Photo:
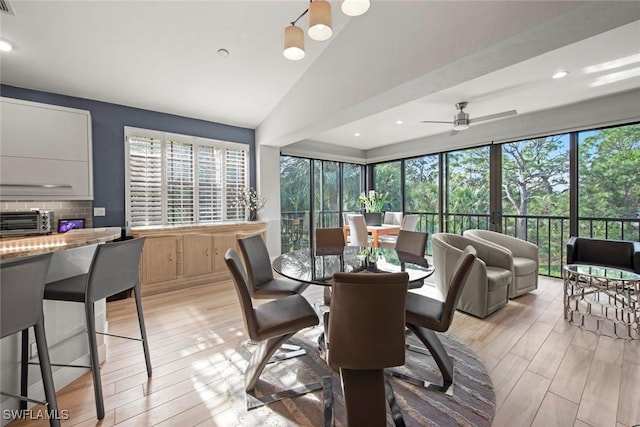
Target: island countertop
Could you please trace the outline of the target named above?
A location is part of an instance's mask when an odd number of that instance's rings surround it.
[[[8,259],[29,256],[58,251],[115,240],[121,236],[121,229],[118,227],[103,227],[105,228],[73,229],[66,233],[49,235],[18,238],[13,238],[5,240],[0,240],[0,259]]]

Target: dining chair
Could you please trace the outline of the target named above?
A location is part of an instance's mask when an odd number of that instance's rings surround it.
[[[4,338],[21,331],[22,347],[20,378],[20,395],[0,391],[1,395],[18,399],[22,410],[27,410],[27,402],[37,403],[45,405],[50,426],[60,426],[60,421],[44,325],[43,306],[43,297],[45,281],[52,256],[52,253],[30,257],[9,260],[0,262],[0,338]],[[28,330],[30,326],[34,328],[35,338],[46,402],[41,402],[27,397],[28,385]]]
[[[467,283],[477,255],[476,250],[471,246],[467,246],[457,260],[444,302],[413,292],[408,292],[406,299],[406,325],[424,345],[433,358],[440,370],[443,380],[442,387],[424,381],[415,379],[395,371],[391,374],[407,381],[444,392],[449,392],[450,387],[453,383],[453,360],[449,355],[435,332],[446,332],[452,323],[458,302]],[[413,346],[409,347],[413,350],[418,350]]]
[[[273,355],[285,342],[302,329],[318,325],[319,320],[314,310],[303,296],[296,294],[285,296],[259,305],[254,307],[251,292],[251,287],[248,281],[247,273],[243,267],[235,250],[229,248],[224,255],[225,262],[231,274],[240,305],[247,334],[251,340],[257,344],[245,372],[245,386],[247,409],[253,409],[285,398],[289,398],[322,388],[322,383],[315,383],[305,386],[258,398],[255,394],[255,389],[260,376]],[[305,355],[305,350],[298,350],[295,354],[290,353],[279,359]]]
[[[401,225],[402,223],[403,217],[403,213],[401,212],[385,212],[384,214],[383,225],[385,224],[392,225]]]
[[[395,246],[396,251],[408,253],[419,256],[424,256],[425,254],[428,233],[404,230],[400,230],[397,239]]]
[[[349,245],[352,246],[363,246],[363,247],[371,245],[368,234],[366,223],[363,215],[351,215],[348,217],[349,225]]]
[[[339,248],[341,252],[345,245],[344,233],[342,228],[317,228],[315,236],[315,246],[317,250],[328,249],[335,249]]]
[[[261,235],[254,235],[237,240],[244,259],[247,270],[248,280],[251,297],[258,299],[272,299],[290,295],[302,293],[309,285],[304,283],[281,277],[274,277],[271,265],[270,257],[265,243]]]
[[[44,299],[84,303],[86,323],[89,344],[90,366],[52,364],[52,366],[66,366],[90,368],[93,380],[96,410],[98,419],[103,419],[105,415],[103,394],[96,334],[111,336],[139,341],[142,343],[148,378],[152,376],[152,370],[138,280],[139,276],[139,264],[145,237],[106,243],[97,245],[88,273],[78,275],[45,284]],[[141,338],[137,338],[110,334],[96,330],[94,304],[98,301],[127,290],[133,290],[137,312]]]
[[[333,254],[337,253],[341,255],[345,245],[344,232],[342,228],[318,228],[316,231],[316,238],[315,243],[316,249],[316,253]],[[330,305],[331,297],[331,288],[327,285],[323,290],[323,302],[325,306]]]
[[[400,225],[400,230],[416,232],[417,224],[419,220],[419,215],[411,214],[403,216]],[[396,243],[399,235],[383,235],[378,238],[379,244],[381,247],[392,248],[396,248]]]
[[[405,326],[406,316],[405,305],[409,275],[405,272],[372,274],[354,273],[335,273],[333,277],[331,310],[329,315],[328,336],[328,360],[331,367],[339,369],[341,378],[348,426],[386,426],[386,404],[389,403],[392,415],[397,425],[402,425],[402,416],[396,404],[390,384],[384,373],[385,368],[402,365],[405,361]]]

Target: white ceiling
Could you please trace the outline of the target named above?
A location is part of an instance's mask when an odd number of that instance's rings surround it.
[[[458,101],[470,101],[467,111],[472,118],[515,108],[521,115],[640,87],[640,2],[552,2],[372,1],[371,10],[361,17],[349,18],[341,14],[338,2],[332,1],[335,34],[329,42],[316,42],[306,38],[307,57],[295,63],[282,57],[282,35],[284,27],[307,7],[307,1],[8,1],[15,15],[0,14],[0,36],[16,45],[14,51],[0,56],[0,80],[3,84],[92,99],[256,129],[257,143],[282,147],[300,141],[313,141],[365,150],[450,131],[447,124],[421,124],[420,120],[451,120]],[[619,71],[632,76],[592,88],[594,80]],[[629,64],[589,73],[587,68],[630,57]],[[549,76],[561,68],[571,72],[565,79],[553,80]],[[215,52],[223,47],[231,53],[226,59]]]

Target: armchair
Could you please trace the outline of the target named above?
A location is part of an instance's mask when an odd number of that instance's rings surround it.
[[[635,272],[640,274],[640,242],[636,241],[627,241],[598,239],[573,236],[567,244],[567,264],[579,263],[613,267]]]
[[[495,245],[482,242],[458,235],[446,233],[435,233],[432,237],[433,260],[436,286],[443,297],[448,294],[448,286],[455,271],[455,266],[466,246],[471,245],[477,251],[477,256],[469,276],[467,285],[464,289],[458,303],[457,309],[481,318],[485,317],[506,305],[508,301],[509,287],[512,281],[513,259],[510,251]]]
[[[478,241],[482,241],[492,244],[498,245],[511,251],[513,259],[513,279],[509,289],[509,298],[514,298],[520,296],[536,289],[538,285],[539,252],[538,246],[533,243],[514,237],[488,230],[475,229],[464,231],[463,236]]]

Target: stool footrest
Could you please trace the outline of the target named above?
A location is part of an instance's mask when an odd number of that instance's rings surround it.
[[[17,395],[5,392],[0,391],[0,395],[7,396],[5,397],[10,397],[24,401],[37,404],[48,406],[48,402],[32,399],[25,396]]]

